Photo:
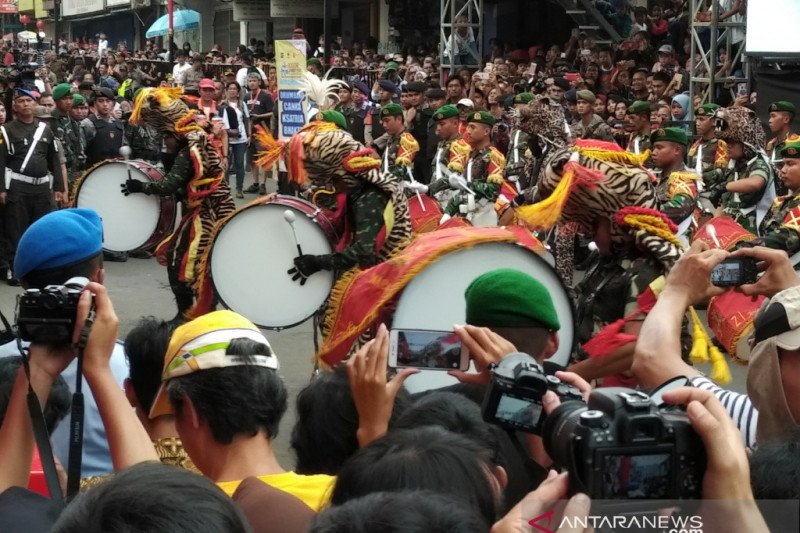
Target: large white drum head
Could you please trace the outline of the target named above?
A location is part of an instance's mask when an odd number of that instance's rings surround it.
[[[102,165],[93,170],[83,181],[77,196],[76,207],[94,209],[102,219],[103,231],[103,249],[118,252],[134,250],[144,245],[155,233],[161,214],[161,202],[159,197],[136,193],[125,197],[121,191],[121,186],[128,179],[127,166],[124,162],[111,162]],[[135,166],[130,166],[131,178],[144,182],[150,182],[150,178]]]
[[[512,268],[527,273],[548,288],[561,324],[559,332],[559,350],[549,359],[563,365],[567,365],[574,343],[574,319],[572,307],[569,297],[554,269],[535,253],[519,245],[507,243],[483,243],[470,248],[447,254],[418,274],[404,289],[399,299],[392,325],[393,329],[408,329],[451,330],[455,324],[464,324],[466,317],[465,290],[474,279],[487,272],[500,268]],[[455,379],[440,371],[423,371],[406,379],[406,387],[412,392],[445,386],[456,383]]]
[[[303,212],[278,203],[269,203],[243,209],[227,222],[218,233],[211,252],[211,273],[216,291],[224,305],[262,327],[277,329],[293,326],[305,321],[323,304],[330,292],[335,277],[332,272],[323,270],[312,275],[303,286],[292,280],[287,271],[294,267],[293,261],[298,254],[291,227],[284,219],[284,212],[288,209],[294,210],[296,232],[304,254],[322,255],[332,253],[332,247],[322,229]]]

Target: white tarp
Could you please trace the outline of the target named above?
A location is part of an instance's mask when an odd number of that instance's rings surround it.
[[[751,54],[777,56],[789,54],[800,54],[800,40],[796,35],[800,25],[800,0],[748,0],[746,19],[746,52]]]

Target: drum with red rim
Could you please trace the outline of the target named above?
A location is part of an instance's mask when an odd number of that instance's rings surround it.
[[[176,214],[176,203],[175,198],[141,194],[122,195],[121,187],[129,177],[144,182],[155,182],[164,179],[163,172],[143,160],[107,160],[92,168],[76,183],[74,205],[80,208],[89,208],[95,210],[101,218],[103,227],[103,249],[114,252],[123,252],[139,250],[150,251],[174,230]]]
[[[284,216],[287,210],[294,214],[294,229],[303,254],[322,255],[331,254],[338,239],[333,225],[320,208],[299,198],[287,196],[263,197],[241,208],[230,218],[222,222],[211,245],[209,265],[215,291],[224,306],[246,317],[259,326],[271,329],[282,329],[300,324],[313,315],[327,299],[334,282],[334,272],[323,270],[309,277],[304,285],[292,280],[287,271],[294,267],[293,259],[299,255],[292,227]]]

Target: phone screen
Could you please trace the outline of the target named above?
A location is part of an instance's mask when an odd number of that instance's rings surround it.
[[[460,368],[462,356],[462,344],[457,334],[451,331],[409,330],[393,330],[391,353],[395,367],[406,367],[449,370]]]

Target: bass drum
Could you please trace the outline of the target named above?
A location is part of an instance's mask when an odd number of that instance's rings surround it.
[[[561,326],[559,334],[559,350],[549,359],[563,366],[567,365],[574,346],[574,312],[567,290],[555,271],[544,257],[520,245],[511,243],[492,242],[483,243],[447,254],[417,274],[404,289],[399,298],[392,323],[392,329],[414,329],[451,331],[454,324],[465,324],[466,308],[464,294],[470,283],[478,276],[501,267],[517,269],[530,275],[549,289]],[[456,379],[441,371],[422,371],[406,379],[405,386],[411,392],[440,388],[457,383]]]
[[[165,178],[160,170],[146,162],[137,160],[126,161],[120,160],[106,160],[85,173],[75,185],[74,207],[94,209],[102,219],[103,233],[103,249],[114,252],[125,252],[139,250],[150,251],[174,230],[176,215],[176,203],[174,198],[140,194],[122,195],[121,187],[129,177],[144,182],[157,182]]]
[[[299,255],[291,225],[286,221],[285,214],[287,210],[295,215],[294,226],[303,254],[325,255],[332,253],[337,237],[331,223],[318,207],[298,198],[286,196],[259,199],[240,209],[229,218],[222,222],[213,241],[209,259],[211,277],[217,295],[224,306],[246,317],[260,327],[278,330],[298,325],[313,315],[327,299],[334,282],[334,272],[322,270],[309,277],[304,285],[294,281],[287,271],[294,267],[293,260]]]

